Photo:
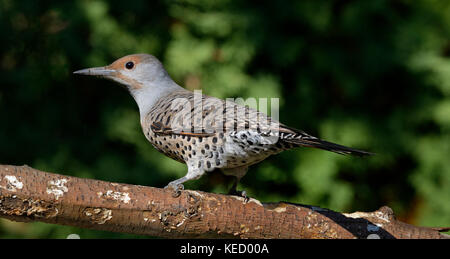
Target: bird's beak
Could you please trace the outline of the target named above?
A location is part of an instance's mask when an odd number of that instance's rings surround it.
[[[80,70],[73,72],[74,74],[85,75],[96,76],[105,77],[113,75],[116,71],[116,70],[108,68],[109,67],[95,67],[93,68],[89,68]]]

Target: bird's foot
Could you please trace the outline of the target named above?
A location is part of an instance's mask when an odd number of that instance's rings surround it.
[[[170,182],[167,186],[164,187],[164,189],[171,189],[173,191],[172,196],[173,197],[175,198],[180,196],[181,195],[181,191],[185,189],[184,188],[183,184],[178,183],[174,182]]]
[[[246,191],[239,191],[235,189],[233,189],[228,192],[228,195],[233,195],[238,196],[244,198],[244,204],[248,202],[250,199],[251,198],[247,196]]]

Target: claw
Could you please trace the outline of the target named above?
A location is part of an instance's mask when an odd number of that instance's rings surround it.
[[[181,191],[185,189],[184,188],[183,184],[169,183],[168,185],[163,188],[166,189],[171,189],[173,191],[172,196],[173,197],[175,198],[180,196],[181,195]]]
[[[250,199],[251,198],[247,196],[246,191],[238,191],[235,189],[231,189],[233,190],[230,190],[228,194],[231,195],[233,195],[238,196],[244,198],[244,204],[246,204]]]
[[[246,191],[240,191],[241,197],[245,198],[244,199],[244,203],[246,203],[251,199],[249,198],[251,197],[247,196]]]

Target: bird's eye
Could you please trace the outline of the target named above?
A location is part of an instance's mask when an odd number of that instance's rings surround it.
[[[125,65],[126,68],[128,69],[132,69],[134,67],[134,63],[130,61],[131,62],[127,62]]]

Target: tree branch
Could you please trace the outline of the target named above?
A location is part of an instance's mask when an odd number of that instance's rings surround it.
[[[246,204],[241,197],[186,190],[177,198],[172,197],[172,191],[157,188],[108,182],[47,173],[25,166],[0,165],[0,217],[18,221],[38,221],[94,229],[171,238],[368,238],[449,238],[450,236],[439,232],[449,228],[437,228],[417,227],[396,220],[391,209],[385,206],[374,212],[359,212],[344,214],[312,206],[293,204],[283,202],[262,204],[253,198]]]

